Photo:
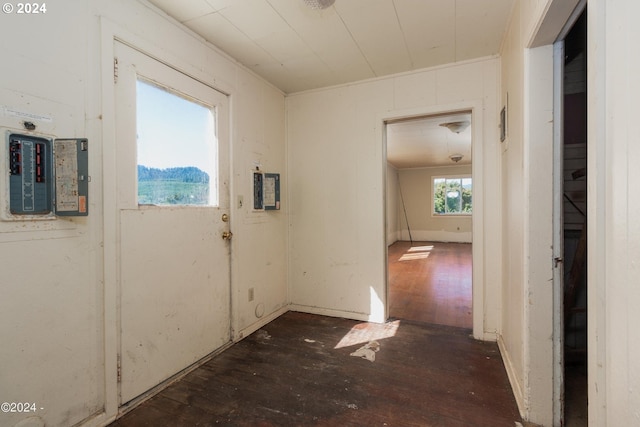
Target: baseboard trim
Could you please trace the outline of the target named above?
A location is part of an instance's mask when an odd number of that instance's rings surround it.
[[[325,316],[343,318],[360,321],[379,323],[383,323],[378,319],[374,319],[370,314],[331,309],[319,307],[294,304],[289,305],[289,310],[311,314],[323,315]]]
[[[459,232],[440,230],[412,230],[411,232],[412,240],[418,242],[422,241],[429,242],[462,243],[472,243],[472,232]],[[410,240],[409,235],[406,230],[403,230],[400,236],[401,239],[406,241]]]
[[[498,333],[497,342],[509,381],[517,404],[520,415],[523,419],[526,419],[526,406],[523,391],[521,386],[517,379],[517,375],[515,369],[505,345],[502,335]]]
[[[250,335],[272,321],[289,311],[291,306],[287,305],[260,319],[254,323],[238,331],[234,331],[233,336],[233,342],[235,343],[241,340]]]
[[[484,331],[482,335],[482,341],[491,342],[497,342],[498,338],[498,336],[496,332],[492,332]]]

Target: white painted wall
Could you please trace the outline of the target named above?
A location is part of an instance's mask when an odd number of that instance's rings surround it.
[[[259,78],[239,68],[237,79],[237,95],[232,100],[232,108],[237,111],[233,119],[233,147],[232,218],[231,226],[234,233],[232,252],[232,266],[234,329],[235,338],[240,338],[256,330],[277,314],[281,314],[288,304],[287,265],[287,218],[288,204],[285,133],[284,98],[279,91],[266,84]],[[264,172],[281,173],[281,211],[256,212],[252,211],[252,175],[250,171],[257,163]],[[249,302],[249,288],[254,288],[254,300]],[[244,198],[243,208],[238,208],[238,195]]]
[[[387,163],[386,172],[386,219],[387,241],[387,245],[390,245],[401,239],[401,220],[403,213],[401,209],[401,204],[398,183],[398,169],[389,163]]]
[[[504,266],[502,331],[499,341],[505,363],[521,413],[527,420],[543,425],[551,425],[553,421],[553,340],[552,249],[553,141],[553,51],[551,45],[527,50],[532,30],[536,25],[545,9],[539,3],[535,8],[531,2],[516,2],[509,28],[503,43],[502,58],[502,97],[504,105],[508,102],[508,134],[503,146],[502,166],[503,170],[503,218]]]
[[[304,311],[379,321],[384,320],[385,276],[386,253],[385,249],[384,196],[386,161],[383,148],[383,122],[385,118],[431,114],[457,106],[460,111],[476,103],[482,126],[475,140],[474,165],[483,166],[483,184],[475,190],[484,203],[484,209],[477,213],[481,225],[477,233],[484,233],[484,242],[477,248],[483,260],[474,266],[474,289],[477,282],[479,295],[474,296],[482,309],[473,311],[479,316],[479,335],[494,334],[499,328],[501,268],[500,187],[499,139],[497,126],[499,62],[496,58],[477,61],[286,96],[288,154],[290,193],[290,277],[292,307]]]
[[[472,170],[471,165],[456,166],[404,169],[399,174],[412,240],[418,241],[457,242],[472,243],[472,216],[441,216],[433,215],[433,179],[437,177],[456,176],[471,176]],[[406,222],[402,216],[402,240],[410,240]]]
[[[54,221],[0,223],[0,263],[2,267],[0,309],[0,335],[3,343],[0,347],[0,394],[3,402],[35,402],[36,414],[52,425],[72,425],[102,410],[105,397],[102,366],[104,359],[102,340],[104,329],[102,313],[100,179],[90,184],[89,217]],[[46,16],[23,17],[4,14],[0,28],[3,62],[12,65],[3,70],[0,85],[0,102],[2,106],[49,117],[51,122],[37,121],[39,132],[71,137],[87,136],[85,116],[87,101],[87,46],[85,40],[92,22],[88,18],[90,5],[78,0],[69,9],[52,8]],[[0,424],[10,426],[32,414],[0,413]],[[21,119],[0,112],[0,126],[22,128]],[[99,161],[92,153],[99,153],[99,145],[91,145],[91,174],[99,167]],[[28,20],[39,27],[41,32],[27,31],[23,26]],[[64,31],[57,27],[57,23],[69,23]],[[2,148],[7,147],[3,133]],[[50,37],[57,31],[61,37]],[[18,35],[21,43],[13,43]],[[7,175],[3,164],[3,178]]]
[[[524,55],[521,38],[521,24],[520,20],[521,2],[515,2],[512,18],[502,46],[502,74],[501,107],[508,105],[507,136],[502,145],[502,154],[503,232],[503,282],[501,287],[503,304],[501,336],[498,341],[501,347],[503,357],[521,413],[524,413],[524,333],[524,224],[523,141],[523,101]]]
[[[39,16],[3,15],[0,35],[4,67],[0,81],[0,104],[51,118],[51,122],[37,122],[40,132],[68,137],[88,137],[90,146],[90,215],[86,218],[14,223],[0,222],[0,260],[3,270],[0,285],[4,295],[0,299],[0,365],[0,393],[2,401],[35,402],[39,409],[36,413],[48,426],[101,425],[114,417],[117,410],[116,358],[117,354],[117,276],[113,256],[115,245],[114,212],[102,210],[114,200],[115,183],[102,179],[112,175],[114,122],[112,62],[113,36],[121,37],[176,67],[230,94],[232,123],[232,200],[243,194],[245,207],[232,209],[231,226],[234,233],[232,256],[233,327],[236,338],[255,329],[287,307],[287,181],[283,94],[143,2],[119,0],[65,0],[47,5],[47,14]],[[251,188],[248,172],[258,162],[263,170],[282,173],[282,212],[254,213],[250,210]],[[1,414],[0,425],[12,426],[33,414]],[[20,120],[0,111],[0,126],[21,128]],[[264,304],[263,318],[256,317],[256,304]],[[248,290],[255,287],[255,302],[248,303]]]
[[[634,0],[617,1],[591,0],[587,3],[588,31],[588,216],[589,251],[588,255],[589,329],[589,425],[608,426],[640,425],[640,365],[637,358],[640,353],[640,336],[636,327],[640,322],[640,288],[639,284],[640,236],[640,224],[638,220],[640,205],[634,185],[640,181],[640,149],[637,136],[637,125],[640,109],[637,100],[640,89],[637,76],[640,69],[640,59],[636,53],[640,32],[637,21],[640,11],[640,3]]]

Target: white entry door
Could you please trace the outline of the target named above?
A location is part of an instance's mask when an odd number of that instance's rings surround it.
[[[229,150],[228,99],[224,94],[124,44],[116,43],[115,50],[118,69],[116,86],[116,143],[118,239],[118,259],[120,294],[120,403],[125,404],[229,342],[230,338]]]

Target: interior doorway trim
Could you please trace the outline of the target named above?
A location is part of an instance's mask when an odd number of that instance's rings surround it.
[[[553,425],[561,425],[564,418],[564,326],[563,320],[564,306],[563,302],[564,292],[564,267],[563,263],[564,249],[563,204],[563,152],[564,120],[563,93],[564,59],[564,40],[555,43],[553,47],[553,105],[553,215],[553,257],[554,261],[553,278]]]
[[[563,213],[564,135],[564,77],[565,47],[564,40],[578,20],[586,7],[586,0],[579,0],[577,4],[558,35],[557,40],[553,45],[553,190],[553,257],[554,261],[553,278],[553,419],[553,425],[563,425],[565,417],[565,374],[564,346],[565,342],[564,307],[564,217]]]
[[[483,128],[483,100],[472,100],[459,103],[436,105],[432,106],[390,111],[380,114],[377,121],[378,131],[378,139],[383,149],[382,163],[383,191],[383,202],[384,222],[380,228],[384,236],[384,251],[386,255],[388,246],[386,227],[387,218],[386,211],[387,192],[386,188],[387,176],[386,130],[387,122],[438,115],[471,111],[472,123],[472,169],[473,193],[472,238],[472,303],[473,335],[474,339],[496,341],[496,334],[486,330],[484,323],[485,315],[484,251],[484,208],[483,204],[484,194],[484,181],[482,140],[484,135]],[[385,319],[389,313],[389,293],[388,272],[386,264],[384,269],[385,297]]]

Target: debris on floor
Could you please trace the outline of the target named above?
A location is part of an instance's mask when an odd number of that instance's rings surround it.
[[[354,352],[351,353],[350,356],[359,357],[366,359],[372,362],[376,361],[375,360],[375,353],[379,351],[381,345],[375,340],[368,343]]]
[[[259,329],[255,334],[257,340],[259,341],[263,341],[270,340],[271,338],[270,334],[265,330],[263,329]]]

